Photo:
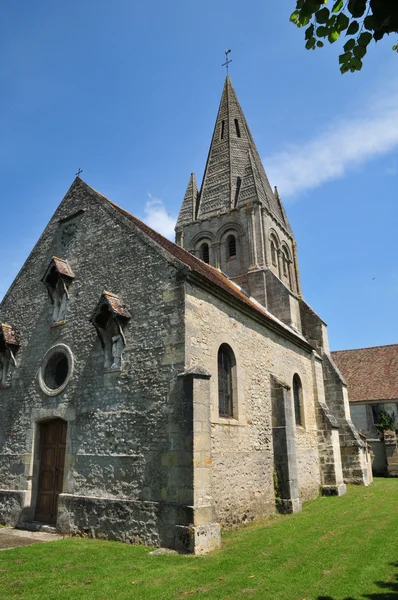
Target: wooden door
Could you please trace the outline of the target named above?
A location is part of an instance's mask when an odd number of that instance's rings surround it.
[[[40,454],[39,483],[35,517],[37,521],[52,523],[56,523],[58,496],[62,491],[63,483],[65,452],[67,427],[67,423],[59,419],[40,424]]]

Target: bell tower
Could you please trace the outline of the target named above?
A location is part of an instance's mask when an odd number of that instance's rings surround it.
[[[277,189],[272,190],[258,152],[229,76],[225,81],[200,191],[197,187],[195,176],[191,174],[176,226],[176,243],[211,265],[221,270],[232,280],[247,291],[251,296],[279,318],[297,330],[301,330],[298,301],[301,294],[295,240]]]

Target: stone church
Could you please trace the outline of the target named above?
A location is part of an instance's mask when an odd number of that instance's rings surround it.
[[[296,243],[277,189],[271,188],[231,81],[226,78],[200,191],[191,174],[176,226],[176,245],[90,187],[77,176],[0,305],[0,522],[23,528],[51,524],[64,533],[89,535],[201,553],[220,545],[220,526],[231,526],[273,513],[300,511],[301,503],[320,494],[344,494],[346,482],[367,485],[371,477],[366,447],[351,420],[345,382],[335,366],[329,350],[326,324],[302,298]]]

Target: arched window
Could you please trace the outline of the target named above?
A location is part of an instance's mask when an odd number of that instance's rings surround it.
[[[227,238],[227,258],[235,258],[237,253],[236,240],[235,236],[231,234]]]
[[[293,391],[294,405],[295,419],[296,425],[301,426],[303,425],[302,413],[303,411],[303,396],[301,380],[298,374],[295,374],[293,378]]]
[[[272,263],[275,267],[276,266],[278,265],[277,252],[277,248],[274,240],[272,238],[271,240],[271,257]]]
[[[210,260],[209,259],[209,247],[208,243],[203,243],[200,247],[200,257],[204,262],[209,264]]]
[[[218,385],[219,407],[219,416],[226,418],[233,418],[235,397],[234,399],[236,384],[235,386],[236,364],[235,357],[233,352],[229,345],[223,343],[218,350]]]
[[[225,120],[222,120],[221,124],[221,128],[220,137],[221,140],[224,139],[225,125]]]
[[[288,253],[286,248],[284,248],[282,249],[283,269],[283,275],[286,277],[288,277],[289,262],[289,258]]]

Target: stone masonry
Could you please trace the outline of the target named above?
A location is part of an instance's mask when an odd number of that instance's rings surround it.
[[[364,445],[350,419],[345,382],[335,367],[328,348],[326,326],[302,298],[295,241],[277,190],[272,191],[232,85],[227,77],[201,191],[192,174],[176,227],[177,246],[76,178],[0,305],[0,522],[26,528],[38,519],[55,524],[59,532],[170,547],[185,552],[204,553],[220,545],[220,526],[230,526],[273,513],[300,511],[302,502],[320,493],[343,494],[346,482],[368,484]]]

